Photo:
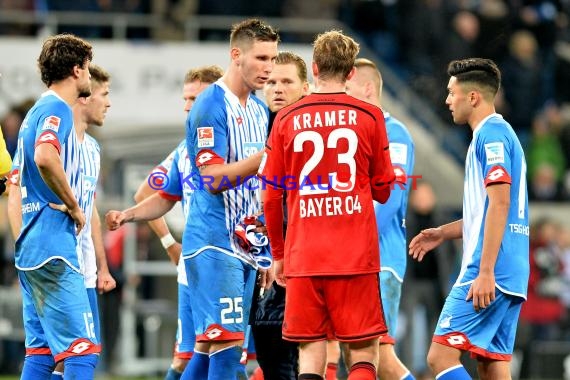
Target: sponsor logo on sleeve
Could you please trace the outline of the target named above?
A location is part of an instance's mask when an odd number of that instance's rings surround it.
[[[52,130],[56,132],[57,133],[59,129],[61,119],[59,117],[55,116],[48,116],[44,121],[44,123],[41,129],[42,130]]]
[[[198,144],[198,148],[210,147],[214,147],[214,128],[212,127],[199,127],[198,129],[197,127]]]
[[[391,143],[389,144],[390,156],[392,164],[397,164],[406,165],[407,161],[407,147],[405,144],[399,143]]]
[[[484,145],[487,159],[486,160],[486,164],[489,165],[499,163],[504,163],[505,161],[504,148],[504,144],[501,142],[495,142],[493,143],[489,143]]]

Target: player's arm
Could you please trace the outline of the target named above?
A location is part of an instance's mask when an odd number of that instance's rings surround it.
[[[275,279],[280,286],[285,286],[283,274],[284,243],[283,228],[283,223],[284,219],[283,214],[283,189],[282,189],[268,185],[266,189],[263,193],[263,208],[266,222],[267,236],[268,234],[272,254],[275,266]]]
[[[430,228],[423,230],[410,241],[409,248],[409,255],[421,262],[424,256],[430,251],[436,248],[444,242],[444,241],[462,238],[462,232],[463,226],[462,219],[434,228]]]
[[[504,236],[510,205],[510,183],[498,183],[487,186],[488,206],[484,227],[483,243],[479,274],[473,283],[466,299],[469,300],[473,297],[473,303],[475,310],[479,310],[488,306],[495,298],[495,281],[494,270],[500,247]]]
[[[8,198],[8,205],[7,205],[9,220],[11,231],[14,241],[16,241],[20,233],[22,224],[21,194],[19,186],[9,181],[8,186],[13,188],[9,189]]]
[[[75,221],[77,228],[77,234],[85,226],[85,216],[82,211],[77,200],[74,195],[68,182],[58,150],[53,144],[43,143],[37,145],[34,152],[34,161],[42,178],[49,188],[55,193],[65,206],[67,211]]]
[[[213,164],[200,166],[200,173],[202,177],[204,186],[211,193],[215,194],[220,193],[236,186],[243,182],[246,177],[251,176],[255,176],[260,165],[263,155],[263,151],[260,151],[243,160],[227,164]]]
[[[391,187],[395,179],[394,171],[390,159],[389,146],[386,131],[385,121],[380,109],[376,109],[375,116],[376,125],[374,129],[374,142],[373,146],[374,152],[373,162],[371,163],[370,178],[373,199],[382,204],[386,202],[390,196],[391,191]]]
[[[100,294],[110,291],[116,287],[116,284],[115,280],[110,273],[107,262],[102,233],[100,216],[94,199],[91,221],[91,227],[92,225],[91,233],[95,251],[97,272],[97,288]]]
[[[163,216],[156,219],[148,221],[150,227],[159,238],[171,261],[175,264],[177,264],[182,250],[181,244],[175,241]],[[149,185],[150,175],[140,185],[135,194],[134,199],[137,204],[139,204],[144,200],[157,193],[158,192]]]
[[[109,230],[116,230],[125,223],[133,222],[146,221],[156,219],[162,216],[172,209],[176,202],[176,201],[163,197],[157,193],[145,199],[140,203],[128,209],[121,211],[111,210],[106,215],[106,224]]]

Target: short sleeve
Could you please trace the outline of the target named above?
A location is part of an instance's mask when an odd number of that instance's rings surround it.
[[[493,125],[481,130],[477,139],[476,152],[476,156],[481,165],[485,186],[496,183],[511,183],[512,169],[513,171],[511,159],[512,152],[512,141],[504,132],[501,128],[493,128]]]
[[[228,149],[228,137],[227,116],[226,107],[223,96],[223,91],[214,85],[209,88],[199,97],[189,113],[186,125],[187,133],[187,146],[190,157],[198,168],[205,165],[222,164],[227,161]]]
[[[64,145],[73,127],[73,118],[71,109],[63,102],[53,103],[53,106],[45,110],[38,120],[38,126],[36,127],[35,142],[35,147],[44,143],[52,144],[60,153],[61,149],[61,145]]]
[[[161,197],[175,201],[180,201],[183,195],[182,186],[182,175],[179,171],[179,167],[178,162],[180,159],[184,159],[184,157],[180,157],[180,149],[176,149],[175,154],[171,163],[170,169],[166,173],[166,178],[165,176],[163,187],[159,193]]]

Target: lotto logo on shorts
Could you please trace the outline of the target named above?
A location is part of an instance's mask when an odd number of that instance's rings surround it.
[[[80,340],[78,341],[77,341],[69,348],[68,352],[70,352],[76,354],[81,354],[89,350],[94,346],[94,344],[86,340]]]
[[[221,330],[217,328],[213,328],[205,334],[207,338],[213,340],[217,338],[222,335],[222,330]]]
[[[462,345],[467,341],[466,338],[461,335],[453,335],[448,337],[447,342],[453,346]]]

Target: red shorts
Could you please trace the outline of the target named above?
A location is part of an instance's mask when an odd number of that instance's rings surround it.
[[[330,331],[334,332],[333,338],[342,342],[352,342],[368,340],[386,334],[387,330],[383,315],[379,286],[378,273],[361,275],[339,276],[292,277],[287,279],[287,285],[285,315],[283,327],[283,339],[299,342],[324,340],[331,339]]]

